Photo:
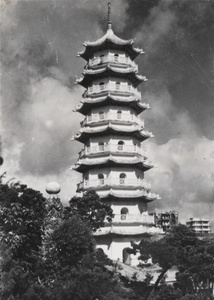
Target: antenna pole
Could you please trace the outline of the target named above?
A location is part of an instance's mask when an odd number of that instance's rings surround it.
[[[111,29],[112,28],[111,15],[111,4],[109,1],[108,6],[108,24],[107,22],[108,29]]]

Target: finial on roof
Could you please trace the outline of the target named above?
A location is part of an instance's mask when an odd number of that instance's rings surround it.
[[[111,29],[112,28],[111,17],[111,4],[109,1],[108,6],[108,24],[107,22],[108,29]]]

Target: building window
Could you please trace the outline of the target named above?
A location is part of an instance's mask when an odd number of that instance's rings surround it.
[[[125,173],[121,173],[119,177],[120,177],[120,182],[119,180],[120,184],[125,184],[126,174]]]
[[[118,80],[116,83],[116,90],[120,90],[120,82]]]
[[[99,149],[99,151],[104,151],[104,147],[105,145],[103,141],[101,141],[98,143]]]
[[[117,119],[121,119],[122,112],[123,111],[119,110],[117,112]]]
[[[123,149],[124,143],[125,145],[124,140],[123,142],[122,140],[118,142],[118,150],[122,151]]]
[[[128,213],[129,215],[129,211],[127,207],[123,207],[121,210],[121,220],[126,220],[127,218]]]
[[[117,62],[118,62],[119,55],[118,54],[114,54],[114,61]]]
[[[104,85],[105,87],[104,82],[100,82],[99,84],[100,88],[100,91],[103,91],[104,89]]]
[[[99,184],[102,185],[104,184],[104,175],[101,173],[98,174]]]
[[[103,120],[105,116],[104,114],[105,113],[101,111],[100,113],[99,111],[99,119]]]

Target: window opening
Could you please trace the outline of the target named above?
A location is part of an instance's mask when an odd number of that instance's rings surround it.
[[[104,86],[104,82],[100,82],[99,84],[101,92],[103,89],[104,91],[105,84]]]
[[[116,90],[120,90],[120,82],[118,80],[116,83]]]
[[[114,54],[114,61],[117,62],[118,62],[119,55],[118,54]]]
[[[122,112],[123,111],[119,110],[117,112],[117,119],[121,119]]]
[[[99,172],[98,177],[100,185],[103,185],[104,183],[104,176],[101,172],[100,174]]]
[[[105,147],[104,143],[105,142],[101,141],[98,143],[99,149],[99,151],[104,151]]]
[[[99,117],[102,121],[103,120],[105,115],[103,111],[102,111],[100,112],[99,113]]]
[[[126,174],[125,173],[121,173],[120,176],[120,181],[119,181],[121,185],[125,184]]]
[[[127,218],[128,213],[129,215],[129,211],[127,207],[123,207],[121,210],[121,220],[126,220]]]
[[[119,141],[118,144],[118,150],[122,151],[123,149],[124,143],[125,145],[124,141]]]

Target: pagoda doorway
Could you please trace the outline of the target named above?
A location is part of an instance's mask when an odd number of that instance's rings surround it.
[[[129,247],[128,249],[127,247],[123,249],[123,263],[127,265],[131,265],[131,255],[128,251]]]

